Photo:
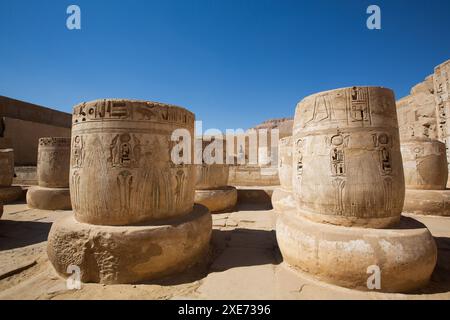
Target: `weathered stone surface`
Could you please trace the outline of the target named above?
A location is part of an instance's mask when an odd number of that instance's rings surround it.
[[[450,113],[450,59],[435,68],[433,80],[434,80],[434,93],[436,108],[435,107],[438,126],[438,139],[443,142],[444,142],[447,148],[447,160],[449,167],[450,172],[450,119],[449,121]]]
[[[293,195],[296,201],[296,207],[287,208],[280,215],[277,225],[277,240],[285,262],[290,265],[323,281],[345,287],[361,290],[370,290],[369,283],[371,268],[381,268],[381,292],[405,292],[419,288],[428,282],[437,260],[437,250],[432,236],[426,227],[409,218],[400,219],[405,195],[405,183],[396,114],[394,95],[391,90],[378,87],[352,87],[324,92],[307,97],[298,104],[294,121],[293,178]]]
[[[449,60],[435,67],[433,74],[429,76],[422,82],[412,88],[411,94],[401,99],[397,103],[398,109],[399,125],[401,140],[405,140],[413,138],[424,138],[437,139],[446,144],[447,154],[447,162],[450,162],[450,143],[448,137],[450,133],[449,127],[450,107],[450,60]]]
[[[410,218],[403,218],[399,226],[394,229],[377,229],[335,226],[313,222],[300,216],[291,214],[284,214],[279,217],[277,224],[277,240],[285,261],[292,266],[310,274],[323,281],[344,287],[367,291],[367,281],[370,275],[367,270],[369,266],[378,266],[381,271],[381,292],[407,292],[421,287],[427,283],[434,269],[437,258],[437,250],[431,234],[425,226]]]
[[[279,130],[279,137],[282,138],[289,136],[292,136],[293,124],[293,118],[280,118],[278,119],[273,119],[267,120],[260,124],[253,127],[253,129],[259,130],[264,129],[268,130],[277,129]]]
[[[15,150],[15,166],[36,166],[38,143],[38,138],[51,136],[62,137],[70,137],[71,115],[68,113],[62,112],[30,103],[9,98],[0,95],[0,114],[3,118],[3,128],[0,124],[0,134],[11,142],[10,147]]]
[[[13,184],[18,185],[30,186],[31,185],[38,185],[37,174],[37,167],[35,166],[16,166],[15,169],[15,176],[13,180]]]
[[[201,204],[209,209],[211,213],[225,212],[229,211],[235,207],[237,202],[237,188],[230,186],[223,187],[219,187],[214,189],[204,190],[195,190],[195,203]]]
[[[277,213],[281,213],[287,210],[291,210],[295,208],[296,204],[292,191],[292,164],[293,160],[292,156],[293,142],[292,136],[280,139],[278,146],[278,158],[279,164],[278,169],[280,180],[281,186],[275,189],[271,199],[273,208]]]
[[[436,140],[426,139],[411,139],[402,142],[401,147],[403,161],[406,189],[444,190],[446,187],[448,175],[445,144]]]
[[[293,159],[292,158],[293,140],[292,136],[288,136],[279,140],[278,149],[278,160],[279,162],[278,169],[281,187],[288,189],[292,189],[292,163]]]
[[[228,184],[235,186],[276,186],[280,185],[280,182],[278,174],[278,169],[270,166],[268,167],[262,167],[254,165],[234,165],[229,167],[229,177]]]
[[[248,130],[242,134],[238,134],[234,136],[234,149],[231,153],[235,160],[235,165],[230,167],[229,184],[236,186],[275,186],[280,184],[278,174],[276,157],[272,156],[278,153],[278,145],[271,142],[275,137],[277,140],[292,135],[293,118],[282,118],[280,119],[274,119],[266,121]],[[274,134],[277,129],[279,134]]]
[[[39,186],[49,188],[69,188],[70,154],[70,146],[71,142],[70,138],[60,137],[53,137],[49,138],[39,138],[37,173]]]
[[[7,187],[11,186],[13,180],[14,172],[14,150],[12,149],[0,149],[0,188],[3,187]]]
[[[238,203],[242,203],[257,204],[263,205],[269,207],[271,206],[271,198],[276,187],[272,186],[255,186],[251,187],[237,187],[238,193]]]
[[[450,190],[421,190],[407,189],[406,192],[405,201],[403,211],[405,213],[409,213],[423,215],[450,216]]]
[[[71,210],[72,208],[70,196],[70,192],[69,188],[49,188],[37,186],[32,186],[34,187],[29,188],[26,196],[26,200],[29,207],[32,208],[44,210]]]
[[[214,189],[222,187],[227,186],[228,182],[229,170],[229,165],[223,164],[210,164],[212,165],[205,164],[200,165],[196,165],[196,182],[195,186],[196,190],[203,190]]]
[[[411,94],[397,101],[397,111],[399,124],[400,138],[402,141],[414,138],[424,138],[437,139],[437,124],[435,106],[435,101],[433,83],[433,75],[427,77],[424,82],[420,83],[411,89]]]
[[[399,222],[403,205],[405,188],[394,94],[391,90],[379,87],[353,87],[319,93],[305,98],[297,106],[294,124],[294,145],[293,156],[294,160],[293,183],[294,194],[301,214],[315,221],[347,226],[360,226],[382,228]]]
[[[10,138],[0,137],[0,149],[12,149],[12,143]]]
[[[124,225],[182,216],[191,212],[194,202],[195,170],[194,165],[181,164],[176,166],[171,160],[171,151],[178,142],[171,141],[172,132],[176,129],[187,129],[192,137],[191,144],[193,148],[194,126],[194,114],[182,108],[153,102],[126,100],[98,100],[74,106],[73,119],[70,185],[73,209],[77,220],[87,223],[107,225]]]
[[[22,198],[24,195],[22,188],[19,186],[11,186],[9,187],[0,187],[0,203],[8,204],[18,200]]]
[[[296,203],[292,190],[286,189],[287,188],[277,187],[279,188],[275,188],[274,192],[273,192],[271,200],[273,208],[277,213],[282,213],[287,211],[291,211],[296,208]]]
[[[131,226],[97,226],[76,221],[72,215],[55,222],[52,226],[48,239],[47,253],[50,260],[58,273],[64,277],[70,276],[67,272],[68,265],[80,266],[82,282],[95,282],[107,284],[134,283],[159,278],[179,272],[198,262],[203,256],[207,252],[211,235],[212,221],[211,216],[206,208],[201,206],[195,206],[194,211],[190,214],[153,225]]]

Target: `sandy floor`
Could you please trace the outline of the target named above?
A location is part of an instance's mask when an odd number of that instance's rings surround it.
[[[450,218],[423,217],[418,219],[428,226],[436,238],[439,248],[439,262],[429,286],[421,291],[411,295],[370,293],[360,292],[337,287],[318,282],[305,275],[294,271],[282,263],[282,259],[277,246],[274,229],[276,214],[264,205],[250,204],[240,205],[236,212],[214,215],[214,230],[209,260],[182,275],[152,283],[133,285],[113,285],[83,284],[81,290],[66,290],[66,281],[55,274],[46,256],[46,240],[52,221],[71,212],[56,212],[36,210],[29,210],[25,204],[5,205],[5,212],[0,223],[0,299],[450,299]]]

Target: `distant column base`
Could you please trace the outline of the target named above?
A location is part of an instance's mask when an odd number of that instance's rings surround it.
[[[310,274],[321,281],[348,288],[365,291],[372,291],[368,286],[369,278],[379,267],[381,288],[373,291],[386,292],[408,292],[425,286],[428,282],[437,262],[437,248],[431,233],[424,225],[411,218],[403,217],[399,225],[392,229],[375,229],[351,227],[345,227],[316,223],[297,215],[287,214],[281,214],[278,218],[276,232],[279,247],[285,262],[293,267]]]
[[[288,190],[284,188],[280,187],[275,189],[273,193],[271,198],[273,209],[278,213],[283,213],[287,211],[295,210],[296,206],[294,197],[293,196],[292,190]]]
[[[208,251],[212,228],[212,218],[206,207],[200,206],[195,206],[192,212],[186,216],[169,220],[153,225],[119,226],[104,226],[87,224],[78,222],[72,214],[54,222],[48,236],[47,253],[50,261],[57,272],[63,277],[69,277],[75,268],[80,270],[80,281],[86,283],[119,284],[129,284],[158,279],[170,275],[181,272],[192,266],[205,257]]]
[[[0,187],[0,203],[6,204],[11,203],[20,199],[23,195],[23,191],[21,187],[19,186],[12,186],[8,187]]]
[[[49,188],[34,186],[28,190],[26,200],[27,198],[27,203],[30,208],[45,210],[71,210],[72,208],[69,188]]]
[[[215,213],[226,212],[232,210],[236,206],[237,202],[237,189],[231,186],[227,186],[220,189],[204,190],[195,190],[195,203],[197,203],[205,206],[209,209],[211,213]]]
[[[450,216],[450,190],[417,190],[407,189],[406,192],[404,205],[403,212],[421,215],[448,216]]]

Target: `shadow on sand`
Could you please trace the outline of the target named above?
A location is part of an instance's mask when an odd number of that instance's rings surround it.
[[[0,251],[15,249],[39,243],[47,241],[48,234],[50,230],[52,223],[45,222],[23,221],[2,220],[0,222]]]

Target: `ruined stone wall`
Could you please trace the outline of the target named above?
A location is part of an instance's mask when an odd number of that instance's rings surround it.
[[[448,162],[450,163],[450,122],[449,118],[450,114],[450,60],[449,60],[435,67],[433,74],[429,76],[422,82],[413,87],[409,95],[397,101],[397,112],[399,121],[400,137],[402,141],[413,138],[424,139],[422,138],[436,139],[445,143]]]
[[[399,121],[400,137],[402,141],[410,138],[426,138],[437,139],[437,128],[434,91],[433,79],[433,75],[430,75],[422,82],[413,87],[409,95],[397,101],[397,112]]]
[[[9,147],[13,148],[15,152],[15,166],[35,166],[37,162],[37,151],[39,138],[46,137],[70,137],[71,127],[71,114],[58,111],[21,101],[0,96],[0,137],[8,141]]]
[[[289,118],[282,118],[280,119],[274,119],[266,121],[249,130],[255,130],[254,138],[251,138],[249,134],[245,134],[245,149],[240,147],[239,143],[239,139],[236,135],[234,143],[234,155],[236,159],[245,157],[245,164],[236,165],[230,166],[229,184],[240,186],[271,186],[280,184],[278,173],[278,163],[277,159],[278,153],[278,148],[273,147],[271,141],[272,136],[271,133],[273,129],[279,130],[278,140],[292,135],[293,125],[293,119]],[[259,131],[267,129],[267,143],[261,141]],[[275,156],[275,163],[271,165],[272,152]],[[256,139],[256,144],[251,145],[251,139]],[[253,154],[254,158],[252,160],[250,154]],[[258,164],[250,164],[253,162]]]
[[[450,113],[450,59],[435,68],[434,79],[434,93],[436,109],[436,113],[438,129],[438,139],[444,143],[445,143],[447,151],[447,159],[449,164],[450,162],[450,123],[449,119]],[[448,169],[450,170],[450,164]]]

